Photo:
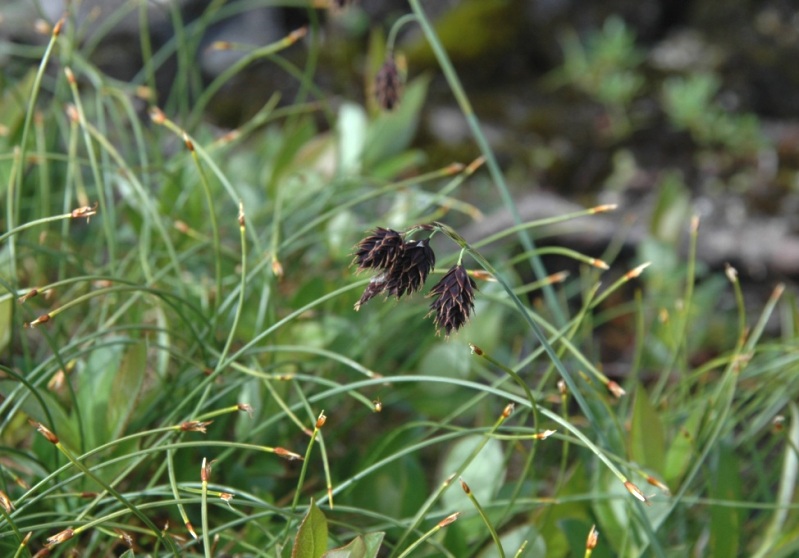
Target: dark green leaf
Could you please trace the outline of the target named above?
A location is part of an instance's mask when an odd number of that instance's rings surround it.
[[[312,499],[310,505],[296,535],[291,556],[293,558],[321,558],[325,553],[327,546],[328,529],[326,519],[322,511],[318,508]]]

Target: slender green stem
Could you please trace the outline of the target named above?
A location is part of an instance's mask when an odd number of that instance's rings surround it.
[[[516,225],[521,225],[522,221],[498,163],[474,113],[473,109],[457,74],[435,31],[421,7],[420,0],[409,0],[410,5],[435,55],[453,94],[471,130],[472,134],[486,161],[486,165],[505,206],[510,213]],[[524,230],[519,230],[519,238],[525,250],[531,254],[531,264],[533,271],[538,279],[546,277],[547,273],[541,261],[534,253],[535,246],[529,234]],[[557,324],[562,325],[567,321],[551,285],[547,285],[542,289],[548,306]]]

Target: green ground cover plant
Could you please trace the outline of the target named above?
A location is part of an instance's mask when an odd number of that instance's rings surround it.
[[[318,2],[262,2],[307,8],[309,25],[266,47],[213,45],[247,52],[240,62],[206,86],[190,57],[208,25],[227,16],[225,1],[210,2],[202,17],[186,23],[172,10],[175,40],[154,52],[145,30],[139,37],[144,69],[131,83],[114,80],[95,67],[72,5],[41,48],[4,44],[14,62],[4,68],[0,103],[0,547],[1,556],[251,556],[255,557],[496,556],[791,556],[799,552],[799,515],[796,501],[799,437],[799,312],[795,293],[778,284],[766,305],[751,313],[734,268],[714,273],[695,259],[700,220],[674,221],[666,194],[651,226],[656,233],[638,248],[637,261],[628,267],[612,244],[601,258],[535,242],[554,223],[612,212],[613,206],[599,206],[541,221],[523,222],[465,90],[420,0],[412,0],[386,40],[376,31],[367,54],[367,101],[332,99],[315,82],[323,43]],[[475,159],[432,169],[413,141],[431,77],[406,68],[395,41],[398,26],[419,27],[474,138]],[[227,80],[258,59],[276,65],[298,88],[291,100],[275,95],[234,130],[220,130],[203,119],[203,109]],[[495,236],[468,243],[457,230],[482,209],[465,192],[476,179],[489,184],[517,222]],[[628,332],[630,358],[612,379],[603,369],[602,333],[615,326]],[[170,94],[156,101],[155,71],[174,54],[180,71]],[[540,257],[553,253],[580,262],[578,275],[546,269]],[[309,48],[300,65],[285,51],[302,39]],[[128,7],[146,21],[149,2],[130,2]],[[625,49],[630,37],[615,24],[613,35]],[[502,237],[512,239],[521,249],[493,248]],[[677,248],[686,236],[691,250],[684,259]]]

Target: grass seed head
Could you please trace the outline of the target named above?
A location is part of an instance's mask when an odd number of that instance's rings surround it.
[[[467,323],[474,308],[474,292],[476,285],[463,266],[458,264],[451,268],[439,282],[431,290],[428,296],[436,297],[430,306],[430,314],[434,314],[434,320],[437,331],[444,330],[446,336],[459,329]]]
[[[389,54],[376,76],[375,81],[375,93],[378,104],[384,110],[390,111],[395,109],[398,105],[402,95],[402,82],[393,54]]]

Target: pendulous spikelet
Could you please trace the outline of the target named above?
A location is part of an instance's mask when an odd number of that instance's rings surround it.
[[[466,324],[474,308],[474,291],[477,285],[460,263],[451,268],[444,276],[431,290],[428,296],[436,298],[430,305],[430,314],[434,314],[434,322],[438,331],[444,329],[446,337]]]

